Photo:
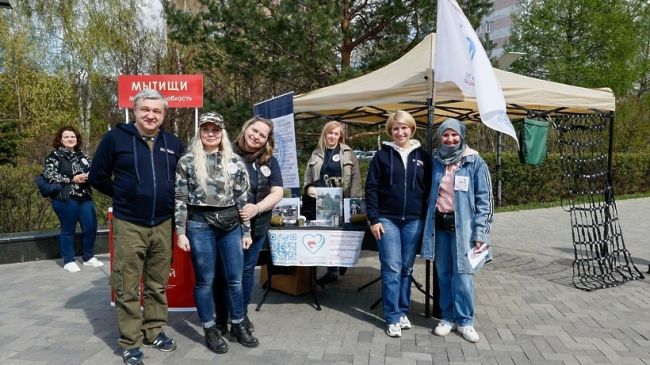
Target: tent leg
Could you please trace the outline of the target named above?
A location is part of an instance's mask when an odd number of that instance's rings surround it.
[[[497,197],[496,198],[496,202],[497,206],[502,206],[502,194],[501,196],[502,189],[501,168],[502,170],[501,161],[502,137],[502,133],[498,132],[497,131],[496,152],[496,172],[497,178],[496,193]]]

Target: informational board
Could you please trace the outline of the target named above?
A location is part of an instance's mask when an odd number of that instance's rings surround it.
[[[270,229],[269,238],[273,264],[277,266],[336,266],[351,267],[357,264],[365,231],[321,229],[314,227],[306,227],[302,229],[295,229],[282,230]]]
[[[284,188],[300,188],[300,183],[298,173],[297,153],[293,109],[293,91],[286,94],[273,98],[264,101],[254,105],[254,113],[272,120],[274,127],[273,135],[275,142],[274,154],[280,165],[283,181]]]

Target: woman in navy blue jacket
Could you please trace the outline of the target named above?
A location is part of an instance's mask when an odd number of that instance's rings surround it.
[[[392,137],[392,142],[385,142],[371,162],[365,188],[367,212],[371,225],[370,229],[378,244],[381,267],[382,295],[385,322],[387,326],[386,333],[392,337],[400,337],[402,329],[408,329],[412,327],[407,316],[410,305],[410,288],[415,257],[423,231],[423,219],[426,212],[426,203],[430,189],[431,169],[430,156],[422,149],[419,141],[412,139],[416,129],[416,122],[408,112],[398,110],[390,115],[386,124],[386,133]]]

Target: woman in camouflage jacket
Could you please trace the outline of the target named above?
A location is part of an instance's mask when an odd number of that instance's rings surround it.
[[[256,347],[259,341],[247,331],[243,323],[244,318],[242,280],[244,249],[248,249],[252,242],[250,221],[239,218],[239,210],[246,205],[249,186],[249,179],[245,164],[233,151],[226,131],[223,117],[217,113],[208,112],[200,116],[199,134],[194,137],[186,154],[179,160],[176,171],[175,194],[175,223],[178,236],[177,245],[181,250],[190,252],[196,279],[194,295],[198,314],[204,328],[206,347],[217,353],[225,353],[228,347],[218,331],[214,317],[214,306],[212,290],[216,269],[222,269],[228,281],[228,304],[232,326],[232,335],[246,347]]]

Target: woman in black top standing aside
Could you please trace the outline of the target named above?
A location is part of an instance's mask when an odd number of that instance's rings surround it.
[[[97,227],[96,211],[92,198],[92,191],[90,185],[87,181],[91,162],[87,154],[81,151],[82,139],[77,129],[72,126],[64,126],[57,131],[52,144],[54,149],[47,157],[44,164],[43,176],[51,183],[58,183],[64,186],[60,192],[52,198],[52,206],[60,221],[61,231],[59,239],[63,261],[63,268],[69,272],[79,272],[80,269],[75,260],[74,241],[77,222],[81,225],[83,234],[82,245],[82,257],[84,266],[99,267],[105,265],[94,256],[94,250]]]

